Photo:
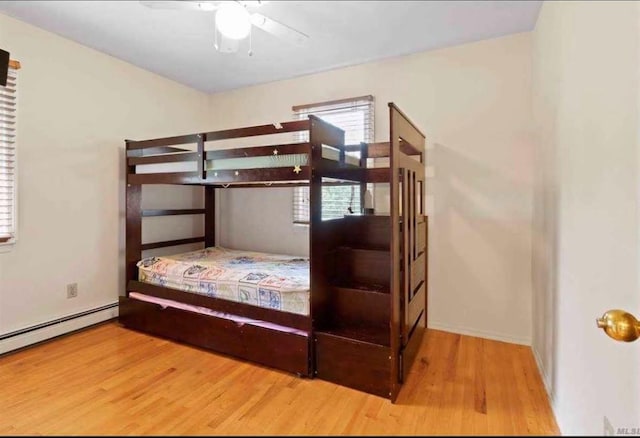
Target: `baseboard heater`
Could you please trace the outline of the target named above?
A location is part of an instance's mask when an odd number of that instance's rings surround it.
[[[5,353],[31,345],[93,325],[114,318],[118,317],[118,302],[109,304],[32,326],[4,334],[0,335],[0,355]]]

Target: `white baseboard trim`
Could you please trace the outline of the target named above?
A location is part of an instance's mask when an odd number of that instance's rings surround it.
[[[435,321],[428,321],[428,328],[432,329],[445,331],[458,334],[476,337],[522,345],[531,346],[531,338],[522,338],[509,335],[486,331],[465,327],[455,326]]]
[[[114,318],[118,316],[118,303],[114,303],[108,305],[86,311],[17,331],[5,334],[0,336],[0,354],[2,354],[38,343],[54,337],[58,336],[96,324]]]
[[[545,388],[550,406],[556,421],[557,426],[560,430],[560,435],[562,435],[562,431],[560,422],[558,420],[559,417],[557,413],[556,403],[555,400],[550,377],[546,371],[545,367],[544,367],[537,349],[532,346],[532,349],[535,360]]]
[[[533,353],[537,366],[545,387],[548,397],[551,403],[553,400],[553,395],[551,383],[549,376],[544,367],[539,354],[536,348],[532,346]]]

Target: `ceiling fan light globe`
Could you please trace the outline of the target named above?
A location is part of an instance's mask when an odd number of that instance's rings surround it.
[[[242,5],[235,3],[227,3],[220,6],[216,13],[216,26],[219,32],[226,37],[232,39],[240,40],[245,38],[249,35],[251,26],[250,16],[247,10]]]

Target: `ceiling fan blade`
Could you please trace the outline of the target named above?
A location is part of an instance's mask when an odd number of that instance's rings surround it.
[[[201,1],[203,2],[183,0],[177,0],[173,1],[140,1],[141,4],[152,9],[174,9],[183,10],[206,11],[213,11],[218,8],[217,1],[213,2]]]
[[[298,45],[303,44],[309,37],[309,36],[292,28],[258,13],[253,13],[250,17],[252,24],[261,29],[285,41]]]

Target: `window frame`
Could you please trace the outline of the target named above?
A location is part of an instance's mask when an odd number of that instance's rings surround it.
[[[357,109],[364,106],[367,110],[366,119],[362,126],[364,138],[359,141],[370,143],[374,141],[375,131],[375,100],[372,94],[315,103],[292,106],[293,116],[295,120],[302,120],[312,114],[322,118],[322,113],[335,114],[342,110]],[[300,198],[309,197],[309,186],[293,187],[292,194],[292,222],[294,226],[304,227],[308,227],[310,223],[299,218],[303,217],[309,217],[309,204],[307,200],[307,214],[301,213]],[[295,141],[305,141],[304,137],[305,133],[296,133],[295,137]],[[358,193],[357,200],[359,205],[361,202],[362,196]],[[365,207],[360,204],[360,208]]]
[[[18,152],[18,106],[19,87],[18,76],[18,71],[21,67],[20,62],[10,59],[8,76],[15,75],[15,84],[14,88],[15,92],[14,121],[12,130],[14,136],[13,167],[13,177],[12,179],[13,187],[11,211],[10,216],[12,220],[12,237],[6,238],[0,238],[0,253],[4,253],[12,250],[18,240],[18,182],[19,178],[18,173],[18,165],[19,159]]]

